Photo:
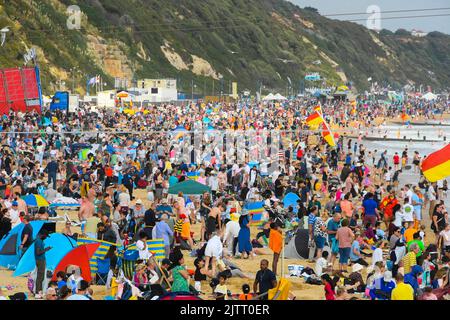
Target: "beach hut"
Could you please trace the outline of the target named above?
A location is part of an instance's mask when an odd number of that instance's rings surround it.
[[[25,225],[22,223],[15,227],[0,240],[0,266],[13,270],[15,269],[20,259],[22,252],[19,248],[21,243],[21,236],[23,229]],[[35,239],[39,231],[44,227],[45,221],[30,221],[33,231],[33,239]]]
[[[56,280],[56,274],[60,271],[66,272],[68,267],[74,265],[79,267],[81,271],[81,276],[85,281],[91,282],[92,280],[90,265],[90,260],[100,245],[100,243],[91,243],[89,244],[81,245],[73,249],[66,254],[58,264],[53,272],[53,276],[52,280]]]
[[[200,195],[204,193],[205,192],[211,192],[211,188],[207,186],[195,181],[189,179],[189,180],[184,181],[176,184],[172,186],[168,189],[169,194],[177,194],[181,192],[185,195]]]
[[[45,253],[46,263],[46,270],[54,270],[58,264],[67,253],[77,246],[76,241],[72,238],[66,235],[58,233],[50,234],[48,238],[44,240],[44,246],[53,248]],[[34,252],[35,248],[35,243],[33,243],[21,258],[13,275],[15,277],[20,276],[32,271],[35,268],[36,264]]]

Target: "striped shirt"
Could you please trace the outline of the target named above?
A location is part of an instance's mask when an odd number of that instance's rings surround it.
[[[417,263],[416,256],[414,252],[412,251],[408,253],[402,258],[402,259],[404,270],[404,274],[410,273],[413,266],[415,266]]]
[[[314,225],[317,219],[317,217],[313,214],[309,214],[308,219],[308,225]]]
[[[183,221],[182,219],[178,219],[175,224],[174,227],[174,231],[181,234],[182,232]]]

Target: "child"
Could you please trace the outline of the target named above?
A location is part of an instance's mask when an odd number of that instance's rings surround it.
[[[381,229],[381,222],[379,221],[377,221],[375,225],[375,231],[376,239],[377,241],[384,240],[385,240],[385,231]]]
[[[222,273],[220,273],[218,277],[219,283],[216,287],[215,286],[214,293],[217,301],[218,300],[227,300],[228,289],[227,288],[226,284],[227,276]]]
[[[181,235],[181,238],[189,243],[191,249],[194,249],[194,244],[193,240],[191,236],[191,230],[190,219],[184,214],[180,214],[180,219],[183,220]]]
[[[194,275],[194,282],[195,280],[194,288],[199,292],[201,292],[201,281],[206,281],[207,277],[206,272],[204,269],[205,263],[204,259],[200,258],[196,258],[194,261],[195,270]]]
[[[327,259],[329,254],[328,251],[324,251],[323,253],[322,251],[322,256],[316,261],[315,268],[315,272],[317,277],[321,277],[323,273],[328,271],[328,263]]]
[[[354,232],[358,224],[359,215],[356,213],[354,213],[351,218],[349,224],[349,228]]]
[[[80,269],[75,269],[70,276],[67,281],[67,287],[72,290],[72,294],[76,294],[78,290],[80,283],[83,279],[81,276],[81,274]]]
[[[64,271],[59,271],[57,274],[57,281],[58,291],[62,287],[66,285],[67,285],[66,279],[66,275]]]
[[[243,293],[239,295],[239,300],[252,300],[253,296],[250,292],[250,286],[248,284],[244,284],[242,287],[242,291]]]
[[[180,244],[181,242],[181,238],[183,229],[184,219],[181,218],[181,214],[176,221],[174,225],[174,244]]]
[[[321,276],[322,282],[325,286],[324,288],[325,292],[325,296],[326,300],[336,300],[335,293],[335,283],[328,274],[327,275],[326,273]]]

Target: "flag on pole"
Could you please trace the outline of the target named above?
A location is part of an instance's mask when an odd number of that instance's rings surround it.
[[[326,122],[324,121],[322,124],[322,136],[325,141],[332,147],[335,147],[336,145],[333,135],[330,130]]]
[[[427,180],[431,182],[435,182],[443,179],[450,176],[450,144],[447,144],[445,147],[427,156],[423,161],[421,165],[421,169],[423,173]]]
[[[318,105],[314,107],[314,111],[316,112],[320,112],[318,113],[322,114],[322,110],[320,105]]]
[[[314,113],[307,117],[306,121],[308,125],[313,127],[319,125],[324,121],[320,113],[316,111]]]

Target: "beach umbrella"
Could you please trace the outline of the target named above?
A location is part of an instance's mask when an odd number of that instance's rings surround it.
[[[66,235],[58,233],[50,234],[48,238],[44,240],[44,246],[53,248],[45,253],[46,263],[46,269],[50,270],[54,270],[57,265],[66,254],[70,251],[77,246],[76,241],[72,238]],[[34,255],[35,247],[35,243],[33,243],[27,250],[21,258],[13,275],[15,277],[31,272],[36,266],[35,253]]]
[[[129,93],[125,91],[122,91],[116,94],[117,99],[118,98],[127,98],[129,97]]]
[[[291,239],[284,249],[284,254],[285,258],[292,259],[308,259],[309,255],[309,229],[302,229],[298,228],[295,236],[291,238]]]
[[[211,192],[211,188],[201,183],[189,179],[189,180],[184,181],[176,184],[172,186],[168,189],[169,194],[177,194],[181,192],[186,195],[200,195],[204,193],[205,192]]]
[[[202,123],[209,124],[211,121],[211,119],[207,118],[209,117],[204,117],[202,121],[204,122]]]
[[[298,205],[297,200],[301,199],[300,198],[297,194],[290,192],[292,193],[288,193],[283,199],[283,202],[284,208],[289,208],[287,207],[292,206],[294,210],[293,209],[294,213],[297,213],[298,211]]]
[[[53,272],[53,276],[52,280],[56,280],[56,274],[60,271],[66,272],[67,268],[72,265],[78,266],[81,271],[81,276],[85,281],[91,282],[92,280],[90,265],[90,260],[100,245],[100,243],[91,243],[89,244],[81,245],[73,249],[66,254],[58,264]]]
[[[51,200],[50,207],[80,207],[80,205],[79,201],[73,198],[62,196],[64,197],[59,197],[52,201]]]
[[[257,161],[250,161],[248,164],[248,165],[250,168],[257,167],[259,166],[259,162]]]
[[[23,229],[25,225],[21,223],[8,232],[0,241],[0,266],[10,269],[14,270],[19,262],[22,253],[19,248],[21,243],[21,236]],[[33,230],[32,234],[34,240],[38,233],[42,228],[46,222],[44,221],[30,221]]]
[[[27,195],[22,197],[22,198],[28,206],[33,207],[48,207],[49,205],[49,204],[46,199],[41,196],[41,195],[34,194],[31,194]]]

